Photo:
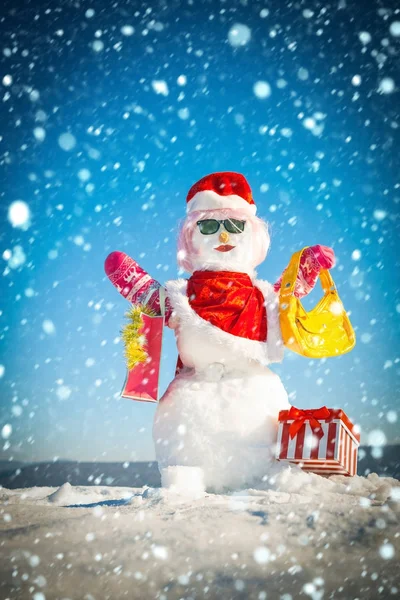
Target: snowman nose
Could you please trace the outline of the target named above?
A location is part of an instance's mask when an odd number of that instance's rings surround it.
[[[229,241],[229,235],[226,231],[222,231],[219,236],[219,241],[225,244]]]

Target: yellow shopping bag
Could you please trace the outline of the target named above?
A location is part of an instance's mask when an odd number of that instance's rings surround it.
[[[333,280],[328,270],[321,270],[319,275],[324,293],[323,297],[311,311],[307,312],[302,305],[299,299],[294,296],[295,284],[299,268],[300,258],[306,247],[294,254],[283,276],[281,285],[279,303],[280,323],[284,346],[301,355],[312,358],[318,358],[338,356],[349,352],[355,345],[355,334],[347,314],[339,297]]]

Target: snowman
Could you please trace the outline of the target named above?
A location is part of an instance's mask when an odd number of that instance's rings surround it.
[[[279,294],[281,278],[274,284],[257,279],[255,268],[265,260],[270,244],[267,224],[256,216],[256,207],[250,187],[243,174],[222,172],[205,176],[192,186],[187,196],[187,215],[179,234],[177,259],[179,265],[190,277],[169,281],[164,285],[166,325],[174,330],[179,356],[176,375],[157,405],[153,428],[154,445],[163,487],[182,493],[202,494],[205,490],[217,492],[259,486],[277,470],[275,451],[278,417],[279,411],[290,408],[287,393],[279,376],[270,369],[270,364],[283,361],[284,351],[279,320]],[[105,267],[107,274],[117,288],[127,272],[135,274],[120,292],[131,302],[144,304],[159,314],[161,286],[124,253],[114,252],[107,258]],[[310,292],[317,280],[320,270],[334,266],[334,250],[317,244],[303,252],[294,295],[301,297]]]

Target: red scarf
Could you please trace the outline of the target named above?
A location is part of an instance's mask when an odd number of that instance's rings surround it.
[[[226,271],[195,271],[188,281],[187,294],[191,308],[203,319],[226,332],[239,337],[265,342],[267,338],[267,324],[265,300],[261,291],[255,287],[248,274]]]

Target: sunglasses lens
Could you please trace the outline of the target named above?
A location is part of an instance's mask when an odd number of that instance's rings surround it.
[[[205,235],[210,235],[216,233],[218,230],[220,225],[218,221],[213,219],[209,219],[207,220],[203,220],[198,222],[197,224],[201,233]]]
[[[238,233],[242,233],[244,230],[245,225],[245,221],[234,219],[226,219],[224,223],[225,229],[230,233],[236,234]]]

